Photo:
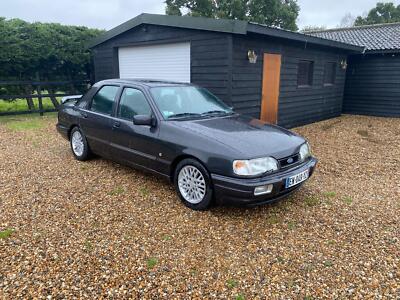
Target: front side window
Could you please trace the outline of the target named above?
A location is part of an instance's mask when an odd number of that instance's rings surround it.
[[[108,115],[112,115],[113,104],[115,100],[116,95],[119,88],[118,86],[103,86],[96,94],[92,99],[91,108],[92,111]]]
[[[231,109],[215,96],[205,89],[192,86],[165,86],[163,87],[155,87],[151,89],[151,93],[154,99],[156,104],[164,117],[164,118],[168,119],[194,116],[192,117],[204,116],[214,114],[228,114],[233,113]]]
[[[117,116],[125,119],[132,120],[135,115],[151,115],[151,109],[143,93],[139,90],[132,88],[125,88],[122,93],[118,109],[118,114],[117,112]]]
[[[303,60],[298,63],[298,74],[297,83],[299,87],[305,87],[312,86],[313,80],[313,73],[314,63],[313,61],[309,61]]]
[[[332,62],[328,62],[325,64],[324,73],[324,84],[327,85],[332,85],[335,83],[336,71],[336,63]]]

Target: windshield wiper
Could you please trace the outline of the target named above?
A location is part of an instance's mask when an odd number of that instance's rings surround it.
[[[168,119],[182,118],[187,117],[196,116],[194,117],[198,116],[201,116],[201,114],[197,113],[192,113],[184,112],[186,113],[181,113],[173,114],[169,116],[168,115]]]
[[[202,115],[206,115],[221,114],[233,114],[233,112],[218,110],[211,110],[213,111],[208,111],[201,114]]]

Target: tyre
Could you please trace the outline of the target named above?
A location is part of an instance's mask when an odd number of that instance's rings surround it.
[[[210,175],[204,166],[201,163],[194,159],[185,159],[179,162],[175,170],[174,177],[174,182],[175,188],[179,197],[186,206],[194,210],[205,210],[210,207],[213,197],[213,192]]]
[[[74,127],[71,132],[70,137],[70,143],[72,152],[75,158],[80,161],[84,161],[90,158],[91,153],[86,139],[84,135],[78,127]]]

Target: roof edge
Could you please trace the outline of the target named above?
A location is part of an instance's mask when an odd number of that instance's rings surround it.
[[[246,34],[248,21],[223,19],[216,19],[200,17],[191,17],[170,15],[152,14],[143,13],[111,29],[92,41],[87,46],[87,48],[92,48],[114,37],[142,24],[158,25],[163,26],[168,26],[182,28],[202,30],[220,32],[240,34]]]
[[[337,48],[360,53],[364,51],[365,47],[355,45],[336,41],[296,32],[281,29],[270,27],[264,25],[253,23],[249,23],[248,28],[248,32],[256,33],[281,38],[302,42]]]
[[[306,31],[306,33],[316,33],[327,32],[344,31],[358,29],[372,28],[381,27],[396,26],[400,25],[400,22],[393,22],[391,23],[386,23],[372,24],[356,26],[344,27],[333,28],[325,29],[318,30]]]

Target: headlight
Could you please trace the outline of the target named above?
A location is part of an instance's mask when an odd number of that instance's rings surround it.
[[[260,158],[248,160],[235,160],[233,163],[233,170],[235,174],[243,176],[254,176],[262,174],[268,172],[274,171],[278,169],[278,161],[271,157],[266,157],[264,158]]]
[[[301,162],[302,161],[303,161],[307,158],[311,156],[311,150],[309,145],[307,141],[306,143],[305,143],[301,146],[299,152]]]

